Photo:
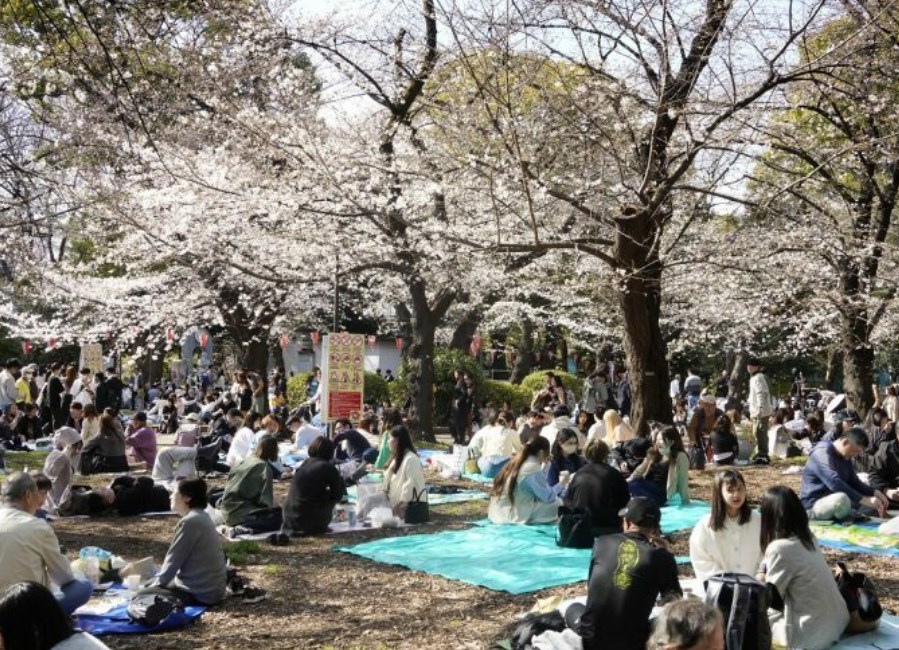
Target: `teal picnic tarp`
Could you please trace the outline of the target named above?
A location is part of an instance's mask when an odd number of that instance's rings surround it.
[[[514,594],[527,593],[550,587],[587,580],[591,549],[569,549],[556,546],[556,525],[501,525],[479,522],[483,524],[464,530],[388,538],[335,549],[379,562],[397,565],[482,587]],[[687,506],[670,506],[663,509],[663,531],[668,532],[692,527],[709,509],[706,503],[694,502]]]
[[[480,490],[461,490],[458,492],[449,494],[431,493],[428,494],[428,501],[430,505],[434,506],[453,503],[459,503],[477,500],[483,500],[488,498],[487,494]],[[356,501],[356,486],[352,486],[347,489],[347,500],[352,503]]]

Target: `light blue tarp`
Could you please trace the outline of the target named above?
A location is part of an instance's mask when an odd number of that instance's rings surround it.
[[[868,633],[844,636],[836,645],[832,646],[831,650],[878,650],[890,648],[899,648],[899,617],[884,613],[876,630]]]
[[[393,564],[467,583],[513,594],[527,593],[550,587],[587,580],[591,549],[569,549],[556,546],[556,525],[498,525],[480,521],[477,526],[466,530],[388,538],[335,549],[382,563]],[[672,506],[663,509],[662,528],[667,532],[691,527],[709,510],[706,504],[695,502],[686,507]],[[687,558],[678,558],[683,563]]]

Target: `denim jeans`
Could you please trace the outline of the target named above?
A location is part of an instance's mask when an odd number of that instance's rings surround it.
[[[93,589],[91,582],[79,579],[75,579],[59,587],[62,593],[57,599],[61,607],[67,614],[71,614],[90,599]]]

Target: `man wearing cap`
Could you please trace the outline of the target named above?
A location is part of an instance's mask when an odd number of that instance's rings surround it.
[[[16,403],[18,396],[18,391],[16,385],[17,375],[21,367],[21,364],[18,359],[13,358],[6,361],[4,370],[0,372],[0,411],[5,411],[11,404]]]
[[[19,472],[10,476],[3,486],[2,501],[0,508],[0,592],[19,582],[34,581],[49,587],[51,583],[58,585],[62,593],[57,597],[64,611],[69,614],[88,601],[92,592],[91,582],[74,578],[68,559],[62,554],[55,534],[47,522],[34,515],[45,500],[30,475]]]
[[[678,597],[682,595],[674,556],[665,548],[666,544],[659,536],[661,512],[656,503],[644,497],[633,497],[621,514],[624,518],[624,533],[598,537],[592,551],[588,582],[587,606],[577,604],[569,607],[565,614],[566,623],[582,636],[584,650],[596,650],[610,648],[617,650],[644,650],[650,634],[650,614],[658,598]]]
[[[757,452],[754,460],[755,464],[770,464],[768,453],[768,436],[769,418],[772,412],[769,387],[765,376],[760,371],[760,361],[755,357],[751,357],[747,362],[747,369],[750,375],[748,402],[753,431],[757,444]]]
[[[856,411],[844,409],[834,414],[832,418],[835,427],[823,435],[822,441],[827,442],[832,442],[840,438],[848,431],[861,423],[861,419]]]
[[[888,506],[888,499],[882,492],[862,482],[853,468],[852,460],[868,447],[868,436],[861,427],[853,427],[834,442],[823,441],[814,447],[803,469],[800,490],[800,498],[811,519],[821,520],[846,519],[860,506],[871,508],[883,516]]]

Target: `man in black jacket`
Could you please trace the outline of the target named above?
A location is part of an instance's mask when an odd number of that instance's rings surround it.
[[[564,505],[571,509],[586,511],[590,517],[594,537],[622,532],[622,523],[619,513],[627,504],[629,500],[628,483],[619,471],[606,463],[609,453],[609,449],[606,443],[600,440],[592,440],[585,449],[585,456],[588,462],[574,474],[568,487],[564,501]]]
[[[58,362],[54,362],[51,366],[51,375],[48,381],[47,394],[48,405],[51,414],[53,431],[65,425],[69,414],[63,410],[63,401],[65,390],[61,379],[62,365]]]
[[[611,648],[618,650],[644,650],[651,631],[649,616],[658,598],[680,597],[682,593],[678,578],[674,556],[666,549],[667,544],[659,535],[661,511],[655,502],[644,497],[631,498],[622,514],[624,518],[624,533],[600,536],[593,546],[588,582],[587,606],[577,604],[570,606],[565,615],[567,623],[582,636],[584,650],[597,650]]]
[[[886,442],[882,442],[874,454],[868,474],[868,483],[874,488],[884,493],[889,500],[891,508],[899,506],[899,442],[895,438]]]

